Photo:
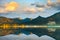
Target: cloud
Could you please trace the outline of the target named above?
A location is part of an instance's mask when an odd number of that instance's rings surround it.
[[[0,37],[0,40],[55,40],[55,39],[49,36],[45,35],[44,35],[40,37],[36,36],[38,35],[33,34],[27,35],[23,34],[17,35],[12,34],[10,35]]]
[[[51,8],[53,8],[57,10],[60,10],[60,1],[58,0],[56,1],[58,2],[51,2],[51,1],[47,3],[47,6]]]
[[[3,5],[5,6],[0,5],[0,13],[5,13],[12,12],[16,11],[19,5],[18,4],[18,3],[11,1],[13,2],[10,2]]]
[[[60,3],[60,0],[57,0],[58,3]]]
[[[46,9],[44,8],[37,8],[37,10],[40,12],[42,12]]]
[[[44,8],[48,9],[52,8],[58,10],[60,10],[60,0],[55,1],[57,2],[52,2],[52,0],[48,0],[46,4],[34,3],[33,5],[31,4],[33,7],[35,4],[35,7],[40,8]]]
[[[34,6],[39,8],[42,7],[46,7],[42,4],[40,3],[32,3],[31,6]]]
[[[7,10],[6,12],[5,8],[0,7],[0,13],[7,13]]]
[[[29,7],[22,9],[26,12],[28,12],[35,13],[37,10],[34,8],[27,8]]]
[[[0,13],[3,13],[4,11],[4,9],[0,8]]]
[[[6,4],[5,10],[10,11],[15,11],[18,7],[18,3],[14,2],[9,2],[11,3]]]
[[[30,13],[34,13],[41,12],[45,11],[45,8],[42,7],[38,8],[31,8],[27,7],[22,10],[25,12]]]
[[[51,0],[48,0],[47,3],[48,6],[51,6],[52,4]]]
[[[60,10],[60,3],[56,3],[54,4],[53,5],[52,3],[51,8],[57,9],[55,10]]]

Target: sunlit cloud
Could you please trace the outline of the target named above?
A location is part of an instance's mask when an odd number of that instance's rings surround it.
[[[18,7],[18,3],[14,2],[9,2],[11,3],[6,4],[6,6],[5,10],[10,11],[15,11]]]
[[[3,5],[5,6],[1,6],[0,4],[0,13],[6,13],[11,12],[15,12],[18,8],[19,7],[18,3],[11,1],[13,2],[10,2]]]

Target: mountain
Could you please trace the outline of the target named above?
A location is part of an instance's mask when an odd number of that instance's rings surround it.
[[[21,22],[22,21],[18,18],[16,18],[12,19],[12,18],[0,17],[0,24],[5,24],[3,23],[7,24],[5,23],[10,24],[16,24],[14,23],[20,24]]]
[[[22,20],[22,24],[26,24],[26,25],[30,23],[31,19],[29,18],[24,19]]]
[[[22,23],[22,20],[18,18],[14,18],[13,21],[13,23],[20,24]]]
[[[29,18],[24,19],[14,18],[12,20],[12,18],[0,17],[0,24],[5,24],[3,23],[7,24],[5,23],[12,24],[28,24],[26,23],[32,20]]]
[[[57,23],[55,24],[60,24],[60,12],[57,13],[47,18],[48,21],[55,21]]]
[[[14,21],[12,19],[4,17],[0,17],[0,24],[8,23],[12,23]]]
[[[43,25],[44,23],[44,26],[47,22],[48,21],[44,18],[40,16],[38,16],[38,17],[34,19],[29,22],[31,26],[32,25]]]
[[[32,20],[29,18],[27,18],[23,20],[23,22],[27,22]]]

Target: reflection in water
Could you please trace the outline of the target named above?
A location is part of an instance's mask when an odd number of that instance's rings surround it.
[[[26,35],[33,34],[34,34],[38,36],[47,35],[48,35],[58,40],[60,40],[59,36],[60,38],[60,29],[59,28],[60,26],[54,25],[49,25],[51,26],[47,25],[21,25],[13,24],[15,25],[6,24],[2,24],[4,25],[0,25],[0,36],[9,35],[10,34],[14,34],[19,35],[21,33],[28,34]]]
[[[55,40],[55,39],[51,37],[46,35],[40,36],[40,37],[34,34],[30,34],[30,35],[23,34],[17,35],[12,34],[10,35],[5,35],[7,36],[0,37],[0,40]]]

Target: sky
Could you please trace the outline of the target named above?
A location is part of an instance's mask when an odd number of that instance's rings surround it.
[[[35,18],[39,16],[44,17],[45,18],[53,15],[58,12],[60,12],[60,0],[0,0],[0,16],[2,16],[10,18],[19,18],[23,19],[28,18]]]

